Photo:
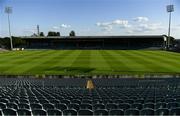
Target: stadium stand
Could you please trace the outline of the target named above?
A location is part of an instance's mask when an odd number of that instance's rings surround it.
[[[21,39],[25,41],[25,46],[22,46],[26,49],[163,49],[165,48],[167,36],[163,35],[148,35],[144,36],[77,36],[71,37],[67,36],[53,37],[24,37]]]
[[[22,78],[0,78],[0,108],[1,114],[6,115],[155,115],[179,115],[180,99],[179,101],[180,93],[180,79],[178,78],[118,78],[101,78],[91,79],[96,87],[90,90],[86,89],[86,83],[87,79],[83,78],[76,78],[78,79],[70,78],[52,79]],[[66,82],[66,84],[63,83]]]

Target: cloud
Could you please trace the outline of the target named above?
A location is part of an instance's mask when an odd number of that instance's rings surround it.
[[[71,26],[72,25],[63,24],[62,23],[60,27],[63,28],[70,28]]]
[[[55,30],[57,30],[61,28],[57,26],[56,26],[51,27]]]
[[[110,22],[100,22],[96,23],[96,27],[97,26],[102,28],[102,30],[110,31],[114,28],[113,27],[117,26],[123,28],[127,28],[132,26],[130,25],[129,24],[128,20],[124,20],[116,19],[118,20],[114,20]]]
[[[147,17],[137,17],[133,19],[135,22],[140,22],[138,23],[147,22],[149,21],[149,18]]]

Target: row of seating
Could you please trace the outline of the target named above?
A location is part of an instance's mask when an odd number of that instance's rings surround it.
[[[75,78],[48,79],[24,78],[0,78],[0,109],[2,114],[6,114],[6,109],[9,113],[11,109],[12,110],[19,114],[19,112],[25,112],[24,113],[29,112],[34,115],[38,114],[43,115],[50,115],[50,113],[57,113],[57,115],[64,115],[68,114],[79,115],[83,115],[84,112],[86,116],[87,115],[133,115],[146,114],[151,115],[172,114],[179,115],[180,101],[180,79],[176,78],[160,78],[148,79],[126,78],[103,78],[91,79],[95,85],[95,89],[91,90],[87,90],[85,87],[87,79],[79,78],[75,79]]]
[[[37,116],[47,116],[45,115],[53,116],[58,115],[56,116],[67,115],[74,115],[72,116],[80,115],[84,115],[82,116],[89,115],[94,115],[98,116],[107,115],[113,116],[126,115],[140,115],[144,116],[151,115],[180,115],[180,108],[170,109],[172,110],[166,109],[160,109],[156,110],[150,109],[149,108],[141,110],[135,109],[129,109],[124,111],[121,109],[114,109],[109,111],[105,109],[101,109],[93,111],[88,109],[84,109],[77,111],[74,109],[69,109],[62,111],[57,109],[49,110],[45,110],[41,109],[33,110],[32,111],[27,109],[19,109],[17,110],[13,109],[9,108],[11,109],[4,109],[0,110],[0,115],[8,115],[17,116],[15,115],[24,116],[30,115]]]

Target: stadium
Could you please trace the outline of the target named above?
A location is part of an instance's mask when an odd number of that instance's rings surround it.
[[[72,19],[76,19],[78,24],[83,24],[84,19],[90,19],[86,26],[91,27],[88,23],[97,18],[101,19],[97,12],[102,11],[98,8],[102,5],[102,9],[105,7],[102,14],[108,14],[107,10],[112,10],[108,16],[112,19],[114,7],[123,10],[115,5],[119,3],[125,4],[123,0],[119,2],[97,2],[97,9],[94,1],[85,3],[78,0],[76,2],[81,5],[76,6],[72,0],[68,2],[54,0],[55,3],[44,1],[33,2],[33,0],[26,3],[18,0],[8,2],[0,2],[6,5],[10,4],[15,7],[14,18],[16,22],[16,29],[12,28],[15,33],[11,33],[10,16],[12,13],[12,7],[5,7],[5,12],[8,16],[7,26],[9,30],[8,34],[3,34],[4,23],[2,27],[0,38],[0,115],[5,116],[81,116],[139,116],[155,115],[159,116],[170,115],[176,116],[180,115],[180,48],[180,42],[178,38],[178,34],[171,34],[170,21],[169,22],[168,34],[164,34],[161,23],[156,24],[151,22],[145,17],[138,17],[129,21],[119,19],[107,22],[97,22],[94,28],[86,33],[87,30],[81,32],[85,35],[76,34],[71,25],[63,24],[59,27],[53,27],[54,31],[49,31],[48,24],[53,24],[58,19],[73,23]],[[40,33],[40,27],[38,23],[36,30],[25,31],[27,33],[18,35],[22,28],[21,26],[31,25],[39,19],[44,31]],[[58,10],[59,13],[69,13],[76,12],[72,16],[63,14],[68,19],[64,19],[58,16],[53,8]],[[148,3],[152,5],[158,4],[155,8],[168,3],[164,2],[155,2],[149,1]],[[171,14],[174,10],[172,5],[168,5],[166,10],[170,13],[169,18],[171,18]],[[60,8],[60,3],[70,9],[75,8],[71,11],[65,11],[63,6]],[[134,12],[139,8],[139,4],[142,3],[149,9],[146,2],[139,2],[138,7],[134,8]],[[64,34],[69,29],[71,29],[69,35],[61,35],[59,30]],[[173,32],[179,32],[178,28],[173,27]],[[23,11],[21,7],[22,4],[28,8]],[[83,15],[83,10],[86,11],[81,21],[79,17]],[[24,19],[18,18],[22,12]],[[36,15],[35,9],[42,13]],[[98,31],[97,26],[102,32],[98,35]],[[150,10],[145,9],[146,16]],[[90,8],[90,12],[87,10],[90,6],[97,10]],[[121,34],[127,29],[126,35]],[[125,17],[129,14],[120,14]],[[112,4],[113,8],[108,9]],[[48,33],[46,37],[44,32]],[[24,13],[27,9],[28,13]],[[115,12],[115,16],[119,16]],[[154,14],[156,18],[159,17]],[[89,14],[92,18],[89,18]],[[80,28],[74,28],[77,30]],[[32,31],[34,32],[29,34]]]

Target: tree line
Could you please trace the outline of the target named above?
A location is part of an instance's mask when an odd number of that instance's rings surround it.
[[[60,37],[60,35],[61,37],[60,32],[49,31],[47,35],[48,36],[56,36]],[[75,31],[72,30],[69,34],[69,36],[76,36]],[[44,32],[40,32],[39,36],[43,37],[45,36]],[[39,35],[33,34],[35,35],[31,35],[33,36],[37,36]]]

